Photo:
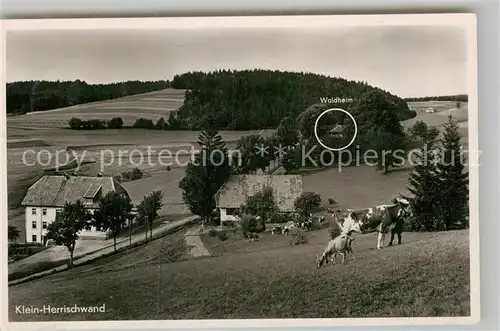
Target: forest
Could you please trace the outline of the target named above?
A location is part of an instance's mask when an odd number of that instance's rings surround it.
[[[185,126],[191,129],[198,129],[209,128],[221,130],[245,130],[269,128],[276,128],[284,117],[295,117],[312,104],[318,103],[320,98],[329,97],[340,97],[351,98],[355,101],[367,92],[376,91],[382,92],[396,107],[398,118],[404,120],[416,116],[416,112],[409,110],[405,101],[399,97],[363,82],[350,81],[342,78],[325,76],[311,73],[262,70],[247,70],[241,71],[222,70],[211,72],[190,72],[174,76],[170,87],[187,90],[184,105],[177,111],[177,119]],[[354,104],[330,104],[329,106],[343,108],[347,110]]]
[[[42,111],[60,108],[86,103],[111,99],[168,88],[170,85],[170,81],[130,81],[107,84],[88,84],[84,81],[77,80],[75,81],[24,81],[8,83],[6,92],[7,106],[7,114],[22,114],[35,111]]]

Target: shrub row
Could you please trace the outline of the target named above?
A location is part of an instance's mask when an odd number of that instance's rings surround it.
[[[71,118],[68,123],[70,128],[74,130],[99,130],[107,128],[112,129],[121,129],[123,126],[123,121],[120,117],[116,117],[108,121],[100,120],[98,119],[82,120],[78,118]]]

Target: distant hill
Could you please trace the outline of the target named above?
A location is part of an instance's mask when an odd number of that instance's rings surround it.
[[[178,118],[192,128],[196,129],[209,127],[218,129],[239,130],[275,128],[284,116],[295,116],[311,105],[319,102],[321,98],[350,98],[354,102],[329,105],[349,109],[362,94],[374,90],[382,91],[393,102],[397,104],[399,119],[404,120],[413,117],[417,114],[410,110],[404,100],[399,97],[363,82],[349,81],[343,78],[331,77],[309,73],[287,72],[264,70],[249,70],[239,71],[224,70],[212,72],[190,72],[175,76],[171,84],[172,88],[186,89],[185,102],[177,114]]]
[[[28,112],[41,111],[66,107],[86,103],[106,100],[118,98],[130,95],[154,91],[167,88],[171,85],[169,81],[130,81],[107,84],[88,84],[83,81],[78,80],[74,81],[24,81],[8,83],[6,92],[7,108],[7,114],[23,114]]]

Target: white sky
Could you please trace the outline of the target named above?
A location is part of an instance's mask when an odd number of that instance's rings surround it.
[[[467,93],[466,66],[466,40],[465,29],[458,26],[369,26],[371,27],[299,28],[294,27],[182,29],[142,30],[116,30],[8,31],[7,36],[7,81],[32,80],[71,80],[80,79],[90,83],[103,83],[130,80],[165,80],[185,71],[224,69],[270,69],[311,72],[344,78],[350,80],[365,81],[403,97],[456,94]]]

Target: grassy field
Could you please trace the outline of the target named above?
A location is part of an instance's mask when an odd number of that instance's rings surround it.
[[[40,112],[29,113],[25,115],[19,116],[8,117],[7,121],[8,127],[25,128],[45,128],[66,127],[69,119],[73,117],[84,119],[96,119],[109,120],[114,117],[122,117],[125,125],[132,125],[138,117],[150,119],[155,122],[161,117],[167,119],[170,112],[177,109],[183,104],[185,91],[173,89],[162,90],[128,96],[121,98],[78,105],[70,107]]]
[[[290,247],[290,237],[264,234],[260,242],[246,242],[236,233],[224,243],[207,242],[209,250],[223,252],[212,257],[194,259],[187,256],[181,233],[157,240],[144,247],[60,274],[9,288],[10,319],[14,321],[77,320],[247,318],[299,318],[469,316],[469,231],[457,231],[442,233],[404,233],[403,244],[378,251],[374,248],[376,241],[376,234],[358,235],[353,244],[356,260],[350,256],[346,265],[328,265],[316,270],[315,259],[328,240],[328,230],[309,232],[308,244]],[[15,306],[20,304],[37,306],[48,305],[106,305],[106,313],[88,314],[15,315]]]
[[[409,106],[417,111],[417,115],[416,117],[402,122],[403,126],[409,127],[419,120],[424,122],[431,126],[440,127],[447,121],[448,115],[451,115],[459,124],[459,132],[462,136],[461,142],[466,149],[468,146],[468,102],[461,102],[460,108],[456,108],[456,103],[449,101],[423,101],[421,102],[408,102]],[[428,107],[432,107],[437,111],[433,113],[426,113],[425,110]]]

